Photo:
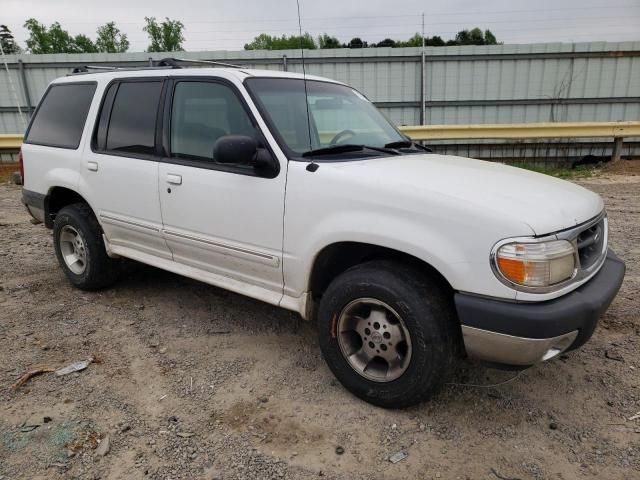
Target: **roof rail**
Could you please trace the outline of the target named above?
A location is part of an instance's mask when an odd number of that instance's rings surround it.
[[[244,66],[240,65],[221,62],[208,60],[191,59],[177,58],[167,58],[160,61],[161,62],[167,61],[176,62],[193,63],[202,64],[206,64],[225,67],[234,68],[245,68]]]
[[[76,67],[72,70],[72,75],[92,73],[96,73],[93,71],[118,71],[143,70],[166,69],[177,69],[182,68],[178,62],[187,63],[204,64],[232,68],[244,68],[243,66],[234,64],[207,60],[202,60],[178,58],[172,58],[170,57],[159,60],[150,60],[149,65],[145,66],[124,67],[114,66],[87,65]]]
[[[92,73],[103,72],[126,71],[155,70],[168,69],[182,68],[178,66],[140,66],[126,67],[104,66],[86,65],[84,66],[80,66],[73,69],[70,75],[75,75]]]

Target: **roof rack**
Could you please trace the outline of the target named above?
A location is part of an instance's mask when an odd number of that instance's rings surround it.
[[[162,62],[180,62],[189,63],[206,64],[225,67],[234,68],[245,68],[244,66],[240,65],[221,62],[215,61],[194,59],[174,58],[167,58],[159,61]]]
[[[119,71],[169,69],[177,69],[182,68],[179,64],[179,62],[186,63],[204,64],[232,68],[244,68],[243,66],[234,64],[207,60],[202,60],[178,58],[166,58],[159,60],[149,60],[149,65],[145,66],[124,67],[112,66],[87,65],[76,67],[72,70],[72,75],[92,73],[96,73],[93,71]]]

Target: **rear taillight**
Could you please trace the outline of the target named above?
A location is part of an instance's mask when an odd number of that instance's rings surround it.
[[[19,170],[22,180],[22,184],[24,185],[25,176],[24,171],[24,163],[22,151],[20,149],[18,157],[19,165]]]

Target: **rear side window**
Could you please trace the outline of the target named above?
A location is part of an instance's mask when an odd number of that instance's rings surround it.
[[[121,82],[116,92],[107,129],[106,142],[106,150],[111,151],[138,154],[147,154],[151,155],[155,153],[155,142],[156,120],[162,86],[161,81],[145,82],[135,81],[137,82]]]
[[[46,93],[38,108],[25,139],[25,143],[72,149],[78,148],[89,109],[96,87],[96,83],[75,83],[73,84],[53,85]]]

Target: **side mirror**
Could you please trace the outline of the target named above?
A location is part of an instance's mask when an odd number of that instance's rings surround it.
[[[213,146],[213,157],[216,162],[224,164],[249,165],[253,164],[258,152],[258,146],[256,141],[252,138],[248,136],[236,135],[226,135],[218,139]]]
[[[235,165],[250,166],[260,173],[268,176],[272,174],[276,175],[278,171],[278,166],[270,152],[251,137],[240,135],[226,135],[218,139],[214,145],[213,150],[213,158],[216,162],[224,164]]]

